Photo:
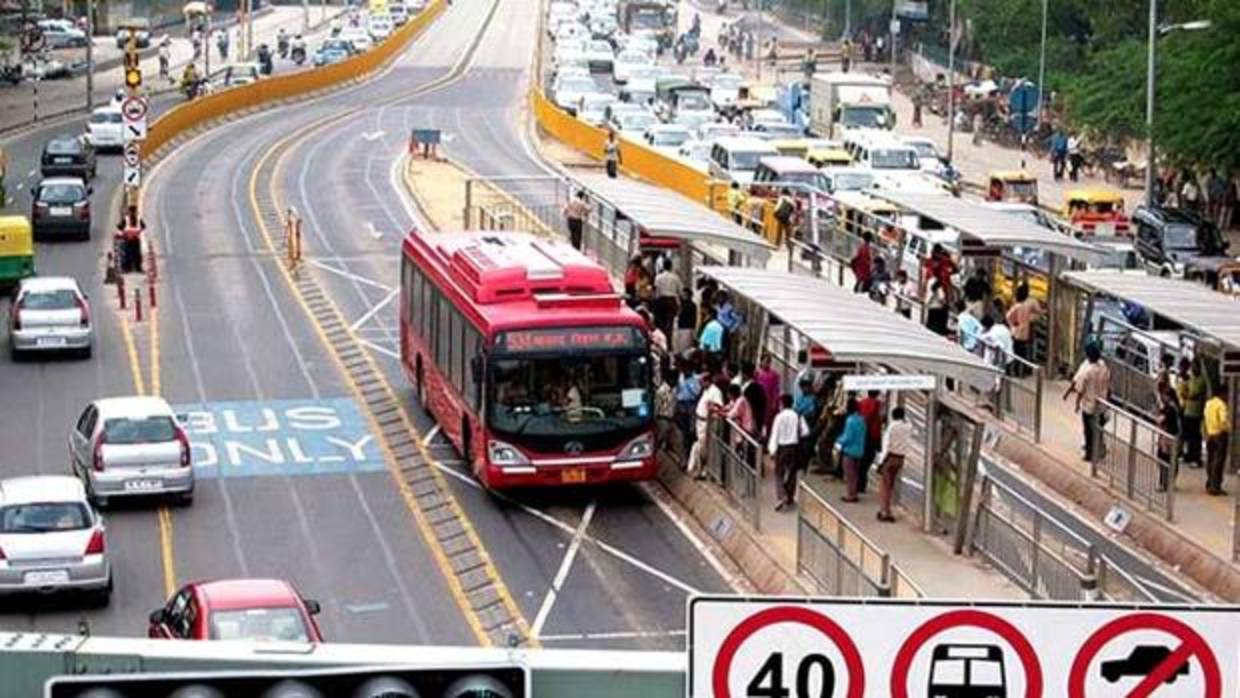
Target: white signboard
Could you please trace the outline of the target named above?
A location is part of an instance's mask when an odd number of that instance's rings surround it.
[[[845,375],[843,381],[845,391],[860,392],[873,390],[882,391],[931,390],[935,388],[936,377],[931,375],[874,374],[876,375]]]
[[[130,142],[125,144],[123,151],[123,161],[126,166],[133,167],[138,167],[140,164],[140,150],[137,142]]]
[[[1006,698],[1150,698],[1234,698],[1240,690],[1240,607],[1200,607],[926,602],[904,602],[891,600],[823,601],[698,597],[689,601],[689,698],[933,698],[937,696],[1002,696]]]
[[[122,125],[124,142],[127,144],[132,142],[145,140],[147,136],[147,122],[144,120],[135,122],[125,121]]]
[[[125,186],[130,187],[137,187],[141,185],[141,170],[140,166],[131,166],[127,164],[123,168],[123,181]]]

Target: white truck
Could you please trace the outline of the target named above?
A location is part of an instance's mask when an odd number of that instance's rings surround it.
[[[810,130],[813,135],[825,138],[842,138],[846,129],[866,128],[891,129],[895,126],[895,114],[891,104],[891,82],[887,77],[855,73],[832,72],[815,74],[812,78],[810,93]]]

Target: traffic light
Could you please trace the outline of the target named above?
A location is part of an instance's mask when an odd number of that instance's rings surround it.
[[[269,670],[118,675],[88,675],[52,678],[46,686],[45,698],[497,698],[527,698],[528,672],[524,667],[514,665],[488,668],[415,669],[371,667],[360,669]]]
[[[127,50],[124,57],[125,83],[129,88],[136,88],[140,86],[142,78],[140,67],[140,57],[135,47],[131,45]]]

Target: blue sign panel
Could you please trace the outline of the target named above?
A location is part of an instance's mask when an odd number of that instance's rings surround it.
[[[315,400],[230,401],[178,406],[175,411],[182,415],[191,446],[196,476],[200,478],[319,475],[382,470],[385,466],[381,451],[355,402],[347,397]]]

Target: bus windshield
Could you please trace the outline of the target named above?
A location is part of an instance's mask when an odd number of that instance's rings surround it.
[[[586,452],[615,447],[648,427],[653,417],[648,353],[642,349],[638,351],[560,354],[533,356],[497,355],[491,358],[487,418],[488,427],[498,437],[542,452],[563,451],[566,440],[578,441]]]

